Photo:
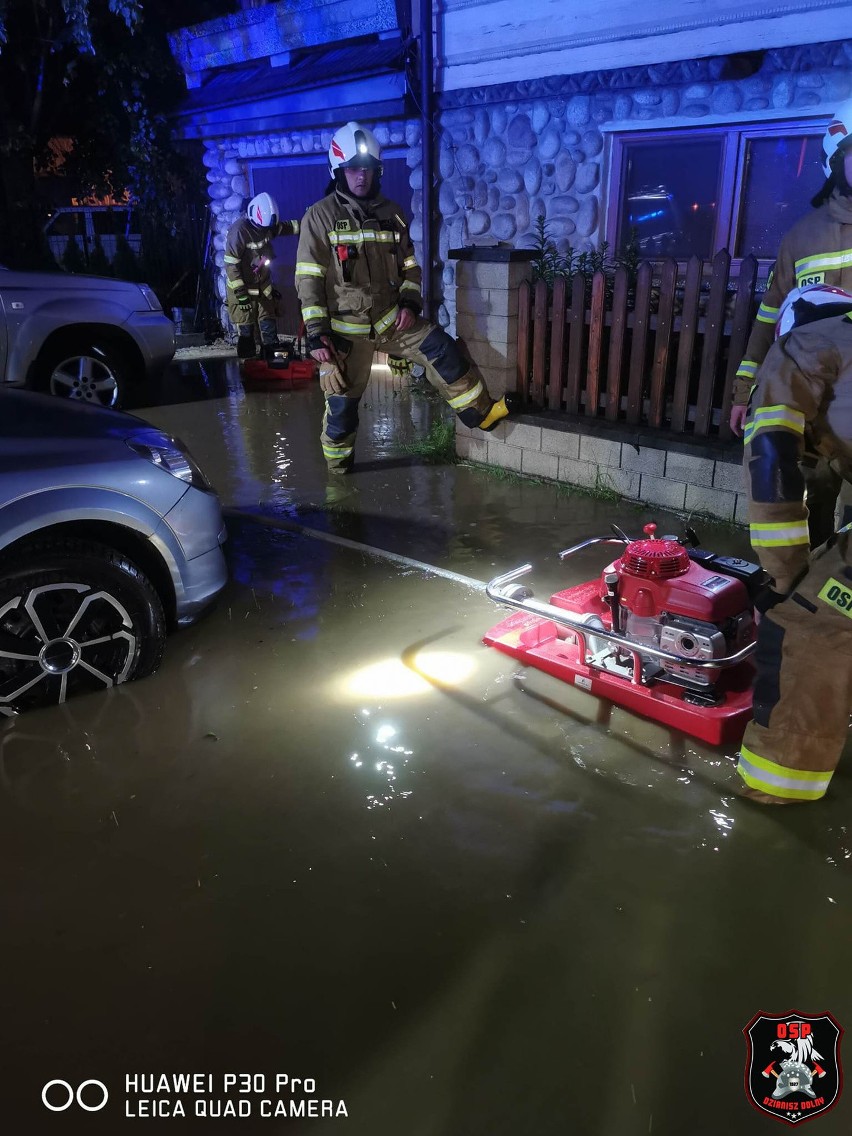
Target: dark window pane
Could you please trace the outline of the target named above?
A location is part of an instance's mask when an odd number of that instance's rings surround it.
[[[635,229],[641,254],[648,257],[673,256],[682,258],[694,255],[709,257],[713,253],[722,148],[722,138],[693,140],[658,140],[626,143],[626,149],[618,239],[619,248],[626,244]]]
[[[810,207],[810,200],[825,181],[821,167],[822,135],[800,135],[747,139],[745,174],[743,185],[739,232],[734,255],[743,256],[751,254],[774,259],[782,236]]]
[[[84,215],[79,212],[70,211],[57,214],[47,229],[48,235],[60,237],[82,236],[84,232]]]
[[[114,210],[110,209],[103,211],[93,211],[92,217],[95,234],[99,236],[110,236],[125,233],[127,226],[127,211],[122,209]]]

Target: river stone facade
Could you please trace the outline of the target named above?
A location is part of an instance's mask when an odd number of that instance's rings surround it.
[[[282,161],[304,155],[327,155],[333,130],[292,131],[207,142],[202,160],[205,167],[213,222],[213,238],[217,294],[221,305],[220,318],[225,329],[230,326],[225,302],[227,284],[224,269],[224,251],[228,229],[242,214],[251,192],[250,167],[252,159],[281,156]],[[406,156],[418,153],[416,167],[420,166],[419,147],[421,134],[419,122],[390,121],[375,123],[372,127],[382,147],[406,148]],[[419,168],[412,168],[411,176],[413,216],[419,217],[422,200]],[[418,222],[418,238],[423,225]],[[324,187],[318,184],[318,196]],[[418,256],[423,252],[418,246]],[[409,168],[414,164],[408,159]]]
[[[833,43],[772,50],[747,56],[717,57],[542,79],[444,93],[438,99],[434,202],[440,216],[436,229],[434,293],[439,299],[436,318],[442,326],[455,331],[455,263],[447,258],[450,248],[465,246],[471,238],[491,237],[519,248],[532,247],[537,216],[543,215],[559,252],[589,250],[601,242],[604,217],[603,174],[606,132],[646,125],[673,127],[734,120],[759,122],[803,111],[826,115],[852,94],[852,39]],[[249,190],[248,164],[251,158],[327,153],[331,130],[304,130],[209,142],[204,157],[215,224],[214,238],[220,299],[224,299],[223,251],[227,229],[238,216]],[[422,187],[421,123],[417,119],[373,124],[381,145],[403,148],[410,172],[412,235],[422,264]]]
[[[746,57],[720,57],[529,81],[450,92],[441,96],[439,147],[441,226],[438,253],[444,299],[438,315],[442,325],[455,329],[454,265],[447,261],[447,248],[463,245],[468,237],[491,236],[519,248],[534,246],[536,218],[543,214],[558,252],[592,250],[603,238],[602,165],[606,131],[652,125],[666,128],[728,120],[728,116],[759,122],[779,116],[778,111],[828,113],[852,94],[852,39],[835,43],[773,50]]]

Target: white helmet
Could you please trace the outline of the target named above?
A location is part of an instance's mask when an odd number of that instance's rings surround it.
[[[274,226],[278,222],[279,214],[277,202],[269,193],[262,192],[251,199],[247,209],[247,217],[253,224],[263,228]]]
[[[840,288],[818,283],[792,289],[785,298],[781,305],[775,331],[776,338],[785,334],[795,327],[828,317],[846,314],[852,309],[852,294]]]
[[[376,170],[380,175],[382,170],[380,146],[372,131],[357,122],[350,121],[336,131],[332,138],[328,153],[330,170],[333,176],[338,169],[351,168],[367,168]]]
[[[823,141],[823,169],[827,178],[833,173],[831,164],[832,160],[838,152],[846,150],[852,143],[852,98],[843,103],[835,112],[827,128]]]

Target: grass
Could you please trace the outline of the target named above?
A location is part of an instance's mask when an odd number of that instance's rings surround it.
[[[561,495],[577,495],[589,497],[599,500],[641,505],[622,498],[622,495],[606,483],[605,476],[598,471],[596,475],[596,483],[594,487],[585,487],[521,473],[498,466],[464,461],[460,463],[464,468],[476,471],[506,484],[518,485],[535,484],[549,487]]]
[[[455,446],[455,426],[454,421],[446,422],[434,422],[425,437],[412,443],[403,443],[400,448],[403,453],[419,457],[428,464],[457,464],[459,460]]]

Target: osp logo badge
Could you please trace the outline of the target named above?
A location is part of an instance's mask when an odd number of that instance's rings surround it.
[[[745,1071],[745,1092],[755,1108],[782,1121],[794,1124],[822,1115],[836,1104],[842,1089],[842,1071],[838,1046],[844,1031],[831,1014],[808,1015],[790,1011],[782,1015],[757,1014],[744,1030],[747,1042],[747,1059]]]

